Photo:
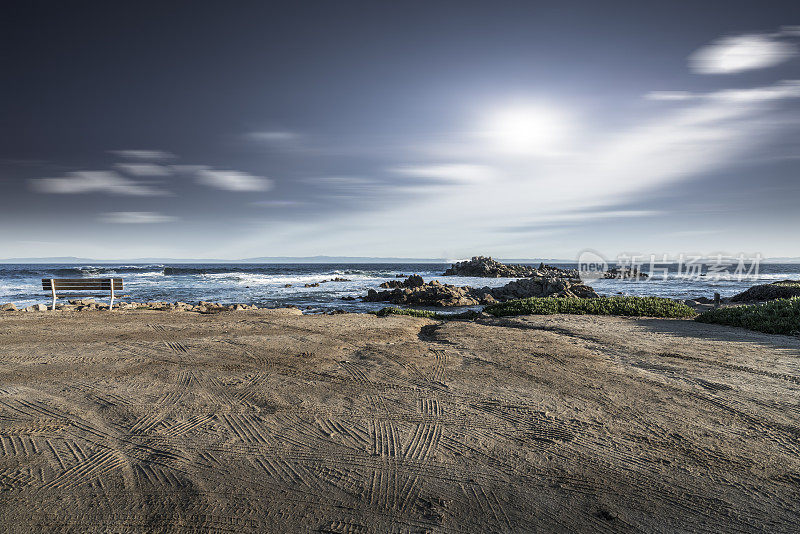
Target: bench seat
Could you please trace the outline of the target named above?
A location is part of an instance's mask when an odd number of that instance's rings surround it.
[[[74,279],[42,279],[42,289],[51,293],[53,298],[52,307],[54,311],[57,299],[57,292],[72,292],[76,291],[93,292],[110,292],[110,300],[109,311],[113,308],[115,293],[123,290],[123,282],[122,278],[78,278]],[[83,296],[81,295],[67,295],[70,296]]]

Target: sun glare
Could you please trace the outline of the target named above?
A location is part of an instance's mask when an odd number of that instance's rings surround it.
[[[545,155],[550,154],[557,150],[563,139],[566,126],[566,121],[561,113],[551,108],[535,106],[521,106],[498,111],[489,117],[482,133],[491,143],[496,150],[507,153],[519,155]]]

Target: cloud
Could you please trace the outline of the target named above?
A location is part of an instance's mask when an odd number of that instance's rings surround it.
[[[121,195],[140,196],[154,196],[169,195],[169,192],[128,179],[113,171],[77,171],[63,177],[57,178],[31,179],[32,188],[41,192],[55,194],[105,193]]]
[[[301,179],[304,182],[323,186],[338,187],[360,187],[373,185],[376,183],[374,179],[356,176],[320,176]]]
[[[657,216],[658,212],[636,208],[645,199],[669,194],[670,190],[684,188],[680,183],[700,179],[723,169],[735,169],[755,155],[774,150],[775,140],[785,138],[796,124],[786,120],[781,111],[787,99],[800,96],[797,82],[792,81],[761,87],[693,94],[677,108],[670,107],[645,120],[619,130],[587,129],[583,136],[570,138],[563,157],[523,161],[486,153],[476,144],[463,145],[461,165],[482,170],[477,176],[490,175],[492,179],[465,183],[449,188],[446,194],[429,194],[416,198],[414,203],[397,203],[384,209],[382,218],[369,218],[370,235],[391,234],[394,221],[403,220],[405,232],[393,238],[392,246],[409,251],[441,246],[496,250],[505,244],[517,250],[523,246],[520,236],[529,229],[579,225],[588,232],[613,219]],[[449,166],[432,164],[398,167],[405,175],[450,177],[462,175]],[[320,244],[332,239],[344,244],[348,238],[364,241],[357,233],[337,235],[322,230],[319,234]],[[346,225],[356,228],[366,224],[363,212],[345,217]],[[545,246],[539,238],[529,246]],[[487,221],[498,221],[504,226],[488,225]],[[425,243],[420,243],[419,235],[426,235]],[[561,246],[555,238],[552,246]],[[635,206],[628,210],[619,206]]]
[[[202,184],[224,190],[240,192],[257,191],[265,191],[271,189],[273,185],[273,181],[267,178],[254,176],[243,172],[230,170],[221,170],[201,169],[197,174],[197,181]]]
[[[689,66],[693,72],[701,74],[730,74],[776,66],[797,55],[797,48],[792,44],[780,39],[776,35],[756,34],[748,34],[721,38],[689,55]]]
[[[111,212],[102,214],[99,218],[100,222],[116,224],[145,224],[168,223],[178,221],[177,217],[165,215],[153,212]]]
[[[259,142],[276,143],[294,141],[300,138],[299,134],[287,131],[260,131],[258,132],[252,132],[245,134],[245,138],[252,141]]]
[[[751,103],[766,102],[800,97],[800,80],[787,80],[769,86],[745,89],[733,89],[723,90],[711,93],[705,96],[708,98],[732,102]]]
[[[514,226],[500,227],[501,231],[514,232],[527,232],[555,226],[565,226],[593,221],[598,221],[612,219],[639,218],[652,217],[663,215],[666,213],[658,210],[599,210],[597,211],[587,211],[556,213],[549,214],[546,220],[535,220],[529,224],[513,225]]]
[[[148,176],[152,177],[159,176],[167,176],[171,174],[170,168],[164,166],[148,163],[119,163],[115,165],[115,167],[128,174],[135,176]]]
[[[494,171],[489,167],[484,165],[468,164],[459,163],[461,164],[443,164],[411,166],[403,166],[390,169],[393,172],[400,175],[423,178],[433,179],[448,182],[454,182],[471,183],[487,181],[491,180],[494,176]]]
[[[752,103],[767,102],[800,97],[800,80],[785,80],[772,85],[745,89],[727,89],[705,93],[693,93],[685,91],[654,91],[646,94],[645,99],[659,101],[675,101],[710,100],[725,101],[733,103]]]
[[[165,151],[157,150],[117,150],[109,152],[126,159],[156,161],[173,159],[177,157],[173,154]]]
[[[277,208],[286,208],[303,206],[309,203],[304,201],[290,200],[264,200],[260,201],[256,201],[249,204],[256,207]]]
[[[696,95],[686,91],[651,91],[645,95],[645,98],[649,100],[660,101],[683,101],[695,99]]]
[[[204,170],[210,170],[211,167],[204,165],[170,165],[169,167],[170,171],[177,173],[186,174],[196,174]]]

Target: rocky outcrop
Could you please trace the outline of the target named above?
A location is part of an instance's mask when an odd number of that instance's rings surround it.
[[[398,288],[412,288],[421,287],[424,285],[424,281],[422,277],[416,274],[410,276],[405,280],[401,281],[397,280],[391,280],[383,283],[378,287],[391,289]]]
[[[491,304],[519,298],[556,296],[561,297],[570,297],[593,298],[598,297],[597,293],[590,287],[571,279],[539,276],[517,280],[498,288],[461,286],[442,284],[435,280],[424,284],[421,277],[415,275],[401,282],[393,280],[380,285],[390,289],[383,291],[370,289],[364,300],[370,302],[387,302],[400,305],[435,307],[470,306]]]
[[[543,277],[535,277],[533,278],[525,278],[511,282],[502,287],[490,290],[492,295],[497,301],[504,301],[522,298],[537,297],[565,297],[596,298],[600,296],[592,288],[578,281],[563,278]]]
[[[574,269],[562,269],[541,263],[538,268],[529,265],[505,264],[498,262],[490,257],[476,256],[469,260],[455,263],[442,274],[446,276],[456,276],[497,278],[501,277],[520,278],[539,276],[569,278],[578,278],[578,271]]]
[[[13,303],[8,303],[0,305],[0,311],[17,311],[17,306]]]
[[[730,302],[752,302],[765,301],[784,298],[800,297],[800,280],[784,280],[767,284],[757,285],[746,290],[730,298]]]
[[[648,278],[647,274],[642,272],[636,267],[614,267],[607,270],[603,275],[603,279],[626,279],[643,280]]]
[[[473,288],[466,286],[455,286],[434,281],[420,285],[404,285],[410,278],[398,286],[386,291],[377,291],[371,288],[364,300],[368,302],[387,302],[404,305],[431,306],[436,307],[469,306],[488,303],[483,301]]]

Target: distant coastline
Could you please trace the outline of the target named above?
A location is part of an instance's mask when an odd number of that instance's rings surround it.
[[[361,257],[316,255],[295,257],[286,256],[233,259],[173,258],[151,257],[120,259],[105,259],[74,257],[25,257],[0,259],[0,264],[160,264],[247,264],[251,263],[264,264],[385,264],[449,264],[469,258],[413,258],[391,257]],[[503,263],[531,264],[574,264],[578,262],[574,259],[540,258],[496,258]],[[791,264],[800,263],[800,257],[769,257],[761,259],[761,263],[782,264]],[[679,263],[676,261],[658,262],[658,264],[665,265]]]
[[[250,263],[266,264],[295,263],[324,264],[363,264],[367,263],[386,264],[450,264],[466,258],[413,258],[391,257],[361,257],[316,255],[312,256],[292,257],[288,256],[244,258],[240,259],[166,258],[153,257],[120,259],[105,259],[74,257],[37,257],[0,259],[1,264],[29,264],[33,263],[52,264],[89,264],[94,263],[105,264],[196,264],[220,263],[225,264]],[[547,258],[519,259],[508,259],[504,258],[500,261],[512,263],[575,263],[574,259],[570,260]]]

